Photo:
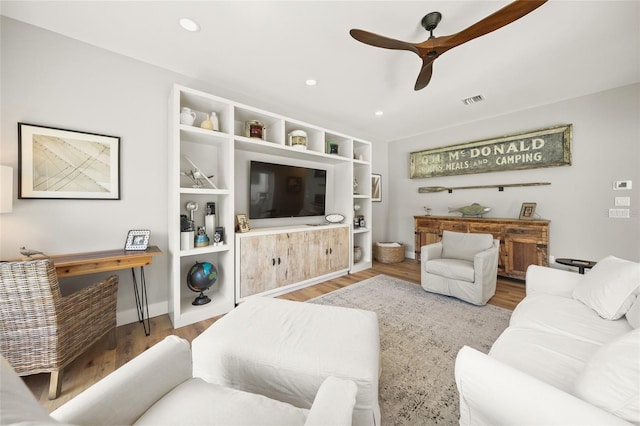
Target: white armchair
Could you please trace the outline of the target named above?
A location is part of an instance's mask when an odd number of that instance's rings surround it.
[[[491,234],[462,233],[447,231],[443,231],[442,241],[421,247],[421,285],[427,291],[452,296],[477,305],[485,305],[490,298],[495,294],[496,286],[499,249],[500,240],[494,240]]]
[[[175,336],[169,336],[60,407],[49,415],[39,404],[5,359],[0,357],[0,370],[2,378],[0,424],[16,424],[130,425],[135,424],[166,425],[308,425],[351,425],[351,421],[357,388],[353,381],[329,377],[323,382],[310,409],[306,410],[262,396],[209,383],[192,376],[192,356],[188,342]]]

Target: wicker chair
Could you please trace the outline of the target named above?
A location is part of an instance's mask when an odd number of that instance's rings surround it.
[[[67,296],[62,297],[53,261],[47,259],[0,263],[0,352],[20,376],[47,372],[51,373],[49,392],[49,399],[55,399],[60,395],[63,368],[106,334],[110,334],[108,345],[109,349],[115,348],[116,312],[118,276],[114,275],[107,278],[103,281],[86,287]]]

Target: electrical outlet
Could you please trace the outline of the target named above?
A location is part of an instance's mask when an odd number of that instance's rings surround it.
[[[630,218],[630,209],[609,209],[609,218]]]
[[[630,197],[615,197],[615,201],[614,205],[617,206],[630,206]]]

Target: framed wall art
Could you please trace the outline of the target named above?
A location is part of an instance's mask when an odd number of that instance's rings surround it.
[[[120,137],[110,136],[23,123],[18,123],[18,145],[19,169],[18,198],[51,199],[95,199],[120,200]]]
[[[534,216],[536,207],[536,203],[526,202],[522,204],[519,219],[534,219]]]
[[[381,175],[379,174],[372,174],[371,177],[371,198],[372,202],[381,202]]]

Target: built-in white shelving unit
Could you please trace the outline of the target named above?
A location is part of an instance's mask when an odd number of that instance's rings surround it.
[[[231,311],[237,302],[234,266],[238,252],[235,246],[235,214],[248,212],[248,162],[254,159],[318,168],[327,171],[326,213],[341,213],[349,225],[349,272],[355,272],[372,266],[371,207],[371,143],[306,123],[175,84],[170,97],[169,108],[169,213],[168,227],[170,266],[170,316],[175,328]],[[224,227],[224,244],[184,250],[180,250],[180,215],[188,215],[185,205],[194,200],[199,206],[194,218],[196,226],[203,226],[205,207],[208,202],[216,202],[216,225]],[[191,303],[197,295],[186,286],[186,273],[194,262],[210,261],[218,270],[218,282],[206,293],[213,301],[196,307]],[[251,226],[266,232],[290,225],[304,226],[306,222],[323,222],[323,217],[309,218],[279,219],[262,219]],[[193,169],[187,158],[197,165],[205,175],[210,176],[216,188],[196,188],[180,173]],[[247,137],[245,131],[246,122],[255,120],[265,124],[265,137],[261,139]],[[303,130],[307,135],[307,149],[288,146],[288,134],[295,130]],[[199,128],[206,115],[216,111],[219,123],[217,131]],[[196,112],[196,119],[192,125],[180,124],[180,111],[184,106]],[[354,246],[359,246],[363,256],[358,262],[354,261]],[[364,216],[363,226],[354,224],[354,216]],[[337,145],[337,152],[331,150],[330,145]]]

